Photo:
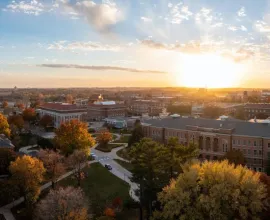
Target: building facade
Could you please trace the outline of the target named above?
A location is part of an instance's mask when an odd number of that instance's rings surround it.
[[[150,116],[157,116],[161,113],[163,112],[165,106],[163,103],[156,100],[136,100],[132,102],[129,108],[130,113],[133,115],[142,115],[147,114]]]
[[[123,117],[127,116],[126,115],[126,105],[122,104],[116,104],[115,102],[111,101],[104,101],[100,102],[96,102],[88,105],[87,108],[87,115],[85,116],[85,120],[90,121],[100,121],[106,118]]]
[[[245,117],[248,119],[249,119],[260,116],[261,115],[265,117],[265,118],[270,117],[270,104],[268,103],[249,103],[244,106],[245,113]]]
[[[200,151],[199,159],[216,160],[224,156],[228,150],[237,149],[243,152],[246,162],[246,166],[251,169],[261,172],[265,170],[268,164],[268,160],[270,160],[270,124],[252,123],[241,121],[225,121],[198,118],[200,119],[188,118],[167,118],[160,120],[149,120],[142,122],[144,135],[165,144],[170,137],[176,137],[179,139],[179,143],[186,145],[190,142],[198,144]]]
[[[87,112],[86,108],[81,107],[74,104],[60,103],[45,103],[40,106],[38,111],[39,113],[40,118],[45,115],[50,115],[53,119],[54,123],[54,127],[57,128],[63,123],[70,121],[74,119],[81,121],[83,120],[83,114],[84,116]]]

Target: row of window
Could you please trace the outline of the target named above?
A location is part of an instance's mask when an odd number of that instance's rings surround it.
[[[262,146],[262,141],[260,140],[258,141],[254,140],[256,141],[246,140],[239,140],[233,139],[233,145],[242,145],[247,146],[245,145],[250,146]],[[268,147],[270,147],[269,143],[270,144],[269,142]]]
[[[244,155],[252,155],[252,150],[248,149],[238,149],[241,150]],[[261,156],[262,154],[262,150],[253,150],[253,155],[256,156]],[[233,148],[234,150],[237,148]]]
[[[250,109],[246,109],[247,112],[266,112],[266,110],[258,110]]]

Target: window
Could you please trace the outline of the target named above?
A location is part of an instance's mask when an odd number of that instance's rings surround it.
[[[246,145],[246,140],[244,140],[243,143],[243,145]]]
[[[251,153],[251,150],[248,150],[248,155],[252,154]]]
[[[249,139],[248,144],[250,147],[251,145],[251,141]]]
[[[254,146],[257,146],[257,142],[255,140],[254,142]]]
[[[262,172],[262,169],[260,168],[257,169],[259,170],[257,171]]]
[[[235,145],[235,140],[233,140],[233,144]]]
[[[268,143],[268,148],[270,148],[270,143]]]
[[[257,155],[257,150],[254,150],[254,155]]]
[[[262,151],[260,149],[259,151],[259,155],[262,155]]]
[[[238,145],[240,145],[240,140],[238,140]]]

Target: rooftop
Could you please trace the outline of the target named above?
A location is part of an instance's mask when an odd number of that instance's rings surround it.
[[[245,106],[245,108],[257,108],[266,109],[270,109],[270,103],[247,103]]]
[[[61,112],[68,112],[73,111],[71,112],[78,111],[86,111],[86,109],[80,106],[74,105],[76,104],[60,103],[46,103],[42,104],[39,108],[41,109],[54,111]]]
[[[14,148],[14,146],[9,139],[4,136],[5,135],[0,134],[0,148]]]
[[[185,118],[181,117],[177,118],[172,118],[168,117],[170,118],[144,120],[143,123],[158,127],[177,129],[186,130],[188,126],[192,126],[204,128],[215,129],[219,129],[232,130],[232,134],[237,135],[249,136],[260,137],[265,137],[270,138],[270,124],[262,123],[252,123],[244,121],[236,120],[226,120],[224,121],[212,119],[198,118]]]

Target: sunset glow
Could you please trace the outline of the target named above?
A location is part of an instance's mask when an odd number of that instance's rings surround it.
[[[244,70],[244,65],[235,63],[232,61],[222,57],[218,55],[210,54],[205,54],[203,55],[185,55],[181,56],[181,61],[180,72],[182,73],[177,75],[177,83],[182,86],[193,87],[205,87],[209,88],[232,87],[238,85]]]

